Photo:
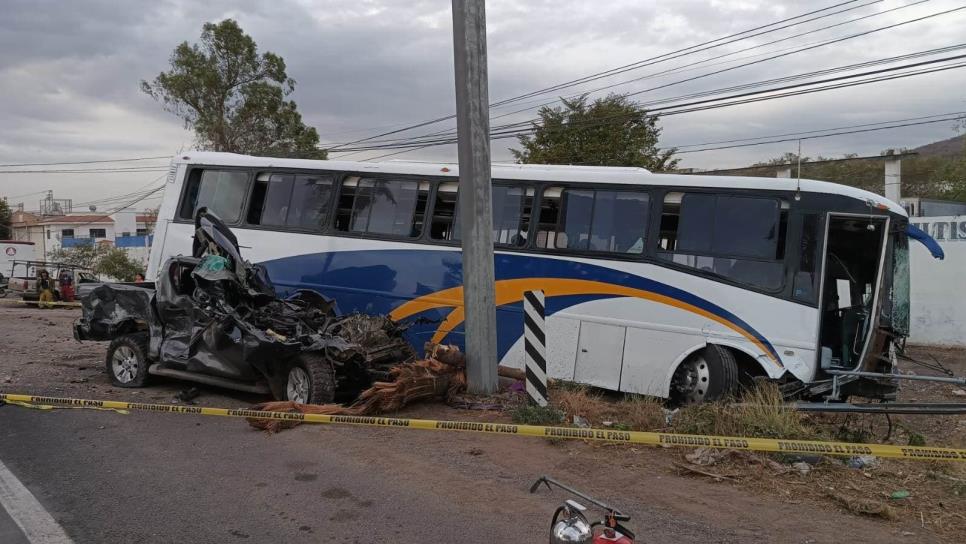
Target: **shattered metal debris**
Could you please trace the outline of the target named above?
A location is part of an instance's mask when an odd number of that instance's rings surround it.
[[[358,400],[350,406],[336,404],[310,405],[285,401],[263,403],[252,407],[257,410],[335,415],[371,415],[397,411],[405,406],[422,401],[443,398],[451,398],[464,389],[466,383],[461,354],[456,346],[437,346],[432,349],[426,349],[427,358],[396,365],[389,370],[392,382],[377,382],[360,394]],[[253,427],[272,432],[297,426],[300,422],[247,418]],[[443,361],[457,362],[452,364]]]
[[[289,369],[296,364],[327,366],[335,372],[335,387],[313,388],[311,402],[332,402],[334,392],[352,397],[376,381],[390,379],[389,369],[398,363],[413,360],[413,350],[401,335],[406,328],[383,316],[351,315],[338,317],[335,303],[315,291],[297,290],[285,299],[278,296],[264,267],[246,262],[240,255],[237,240],[227,226],[205,210],[198,211],[192,257],[172,257],[162,266],[159,281],[149,285],[103,284],[82,300],[83,316],[74,326],[77,340],[113,340],[132,333],[145,333],[147,358],[165,368],[185,374],[211,376],[205,384],[216,380],[224,386],[247,382],[247,390],[265,381],[276,398],[285,399]]]
[[[197,387],[193,387],[181,391],[175,396],[175,400],[185,403],[192,404],[196,404],[192,401],[200,396],[201,392]]]

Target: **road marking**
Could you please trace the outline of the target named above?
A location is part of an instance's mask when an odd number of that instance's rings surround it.
[[[8,470],[0,460],[0,504],[17,525],[31,544],[72,544],[71,540],[60,526],[43,507],[29,490]]]

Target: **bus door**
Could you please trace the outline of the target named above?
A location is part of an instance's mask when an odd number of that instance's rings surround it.
[[[823,368],[856,370],[863,360],[876,325],[880,286],[888,225],[888,217],[829,213],[827,224],[821,298],[819,350]]]

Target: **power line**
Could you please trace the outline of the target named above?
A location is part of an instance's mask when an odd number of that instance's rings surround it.
[[[880,0],[874,0],[863,4],[809,19],[766,30],[755,34],[750,33],[770,27],[849,4],[855,2],[845,2],[765,25],[760,26],[752,29],[669,53],[646,59],[549,87],[497,102],[496,106],[502,105],[541,94],[545,94],[584,83],[623,73],[695,53],[704,51],[773,32],[864,7],[880,2]],[[749,33],[749,36],[739,37]]]
[[[87,222],[76,225],[79,226],[84,226],[99,222],[102,219],[108,218],[112,215],[118,212],[128,208],[140,202],[145,200],[150,196],[155,193],[162,190],[166,186],[162,185],[151,191],[146,195],[140,197],[120,207],[114,209],[107,213]]]
[[[658,104],[710,96],[727,92],[762,87],[770,84],[794,81],[821,75],[826,75],[895,62],[901,60],[907,60],[966,48],[966,43],[945,47],[842,66],[765,80],[734,86],[665,98],[638,104],[648,108],[649,112],[663,111],[669,108],[649,108]],[[950,57],[943,59],[936,59],[922,63],[910,64],[869,72],[858,73],[829,79],[807,82],[792,86],[788,86],[760,91],[758,94],[852,78],[891,71],[900,70],[927,64],[954,60],[960,57]],[[494,126],[491,130],[494,134],[507,129],[528,127],[540,120],[538,118],[525,121]],[[428,142],[430,135],[406,138],[375,141],[371,144],[410,143]],[[746,96],[750,93],[728,97],[720,97],[706,102],[723,100],[740,96]],[[612,117],[621,118],[633,117],[638,114],[619,114]],[[671,107],[698,104],[694,102],[690,104],[678,104]],[[581,122],[571,122],[569,126],[575,125]],[[363,150],[374,146],[366,146]]]
[[[966,63],[961,63],[910,71],[905,73],[889,74],[896,71],[923,67],[942,62],[946,62],[966,58],[966,54],[956,56],[824,79],[820,80],[764,89],[726,96],[670,105],[651,109],[650,112],[663,116],[675,115],[794,96],[920,75],[964,67]],[[429,144],[442,145],[453,143],[455,139],[449,138],[400,140],[400,141],[351,149],[346,151],[414,148]],[[515,130],[521,123],[496,127],[491,132],[491,140],[525,135],[534,132],[537,128],[535,121],[531,121],[528,128]],[[639,114],[618,114],[613,116],[566,124],[562,129],[579,124],[583,126],[593,126],[608,123],[622,122]],[[844,80],[866,77],[857,81]],[[815,87],[803,90],[802,87]]]
[[[45,166],[62,165],[90,164],[101,163],[129,162],[162,159],[171,159],[170,155],[165,156],[143,157],[116,159],[94,160],[67,162],[26,163],[10,164],[0,164],[0,167],[6,168],[7,167]]]
[[[850,0],[827,7],[784,19],[771,23],[719,38],[653,57],[602,72],[595,73],[580,79],[566,82],[499,101],[491,105],[490,108],[518,100],[541,94],[555,90],[564,86],[571,86],[593,77],[600,77],[604,74],[627,68],[634,65],[657,60],[675,55],[682,56],[695,53],[712,48],[708,46],[704,49],[696,50],[714,43],[724,41],[767,28],[829,10],[845,5],[854,3],[859,0]],[[442,117],[360,139],[328,147],[327,150],[332,151],[342,147],[359,143],[431,125],[440,122],[453,119],[456,115],[448,115]],[[755,36],[746,36],[740,39],[747,39]],[[712,47],[718,47],[725,44],[721,43]],[[876,0],[868,4],[876,3],[882,0]]]
[[[754,49],[764,47],[833,28],[857,22],[921,4],[932,0],[918,0],[918,1],[835,24],[825,26],[796,34],[761,44],[759,44],[666,70],[592,89],[583,91],[579,94],[571,95],[567,99],[574,99],[586,94],[590,94],[632,83],[674,73],[678,73],[694,67]],[[544,102],[501,114],[490,119],[496,119],[555,104],[557,100]],[[769,52],[743,57],[748,58],[789,51],[795,53],[805,50],[797,46],[789,48],[776,50]],[[814,42],[801,47],[807,48],[814,45],[820,47],[828,42]],[[732,68],[739,68],[750,65],[749,62]],[[778,56],[766,58],[761,61],[770,60]],[[709,66],[728,63],[714,63]]]
[[[758,140],[821,133],[829,131],[868,127],[893,123],[899,123],[929,119],[940,117],[957,116],[966,115],[966,111],[952,112],[902,119],[827,128],[814,130],[789,133],[775,134],[763,136],[706,142],[693,144],[686,144],[669,146],[669,148],[678,149],[692,147],[700,147]],[[684,151],[678,151],[679,154]]]
[[[907,20],[862,32],[841,37],[808,46],[762,59],[715,71],[702,74],[647,89],[625,94],[623,96],[630,97],[680,84],[689,82],[752,65],[833,44],[902,26],[966,9],[966,5],[916,18]],[[521,126],[538,121],[540,119],[530,119],[532,120],[494,127],[491,130]],[[427,137],[431,135],[415,136],[413,140]],[[651,111],[656,111],[662,108],[656,108]],[[344,151],[351,151],[354,149],[348,149]],[[892,57],[897,60],[900,57]],[[533,108],[527,108],[523,111]]]
[[[853,130],[833,132],[825,134],[806,136],[799,136],[758,142],[710,147],[701,149],[678,151],[675,154],[683,154],[746,147],[803,140],[818,139],[834,136],[852,134],[871,132],[913,126],[955,121],[961,120],[965,118],[963,113],[955,117],[915,122],[896,124],[885,126]]]

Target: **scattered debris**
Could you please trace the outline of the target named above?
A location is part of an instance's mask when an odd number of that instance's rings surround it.
[[[587,419],[579,415],[574,415],[572,419],[573,424],[577,427],[582,428],[590,428],[591,425]]]
[[[888,505],[881,502],[865,498],[852,498],[830,489],[827,494],[831,498],[838,502],[851,512],[857,514],[872,516],[877,516],[889,520],[895,520],[897,516],[895,510]]]
[[[295,412],[310,414],[349,415],[369,415],[397,411],[407,405],[421,401],[449,397],[465,388],[465,376],[462,365],[457,366],[445,363],[434,357],[446,352],[444,358],[452,362],[462,361],[462,357],[456,357],[453,352],[459,353],[457,346],[441,346],[425,350],[431,357],[391,367],[388,374],[394,379],[390,382],[377,382],[361,393],[356,401],[348,407],[336,404],[311,405],[285,401],[263,403],[255,406],[256,410]],[[300,422],[294,422],[249,418],[248,422],[254,427],[272,432],[296,426]]]
[[[953,396],[966,397],[966,390],[962,389],[954,389],[950,392]]]
[[[173,402],[181,402],[189,404],[195,404],[194,400],[201,395],[201,391],[196,387],[191,387],[191,388],[183,390],[176,394]]]
[[[857,469],[869,469],[876,468],[879,464],[878,458],[872,455],[864,455],[862,456],[857,456],[847,459],[846,463],[850,468]]]
[[[895,500],[901,500],[909,498],[911,495],[909,491],[905,490],[897,490],[890,494],[890,499]]]
[[[810,473],[812,469],[812,465],[805,462],[796,462],[791,465],[793,469],[798,471],[801,476],[806,476]]]
[[[739,482],[736,478],[729,476],[713,473],[698,469],[692,467],[684,464],[675,462],[673,465],[678,468],[686,472],[697,474],[712,478],[717,481],[726,480],[734,482]]]
[[[726,459],[731,457],[735,454],[735,450],[708,448],[701,447],[694,450],[693,452],[685,454],[686,460],[692,464],[702,466],[713,466]]]

